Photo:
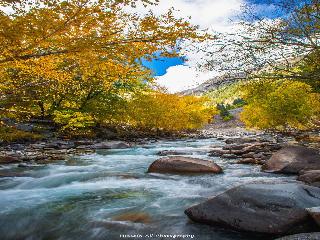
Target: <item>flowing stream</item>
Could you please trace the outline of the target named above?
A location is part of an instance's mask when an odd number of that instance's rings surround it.
[[[260,172],[260,168],[256,166],[233,164],[231,160],[225,160],[207,155],[211,147],[215,145],[222,146],[222,142],[214,139],[192,140],[162,141],[120,150],[102,150],[92,154],[78,156],[51,164],[20,168],[16,165],[1,166],[0,172],[12,172],[16,177],[0,177],[0,239],[25,239],[29,240],[40,239],[104,239],[109,240],[129,238],[121,238],[120,234],[133,235],[142,234],[143,238],[130,238],[132,239],[170,239],[156,234],[181,234],[193,236],[193,239],[209,239],[220,240],[237,239],[246,240],[259,238],[191,222],[184,213],[185,209],[194,204],[200,203],[207,198],[218,194],[237,185],[253,181],[279,179],[290,180],[290,177],[279,176]],[[173,150],[182,151],[188,156],[213,160],[224,169],[224,174],[186,175],[160,174],[150,174],[146,172],[149,165],[159,157],[155,154],[162,150]],[[140,214],[144,219],[140,222],[133,222],[118,216],[134,215]],[[145,234],[155,234],[151,237],[146,238]]]

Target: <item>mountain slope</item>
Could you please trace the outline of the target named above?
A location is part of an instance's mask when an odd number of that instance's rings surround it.
[[[202,95],[208,92],[219,88],[228,85],[230,85],[237,82],[245,79],[247,74],[243,73],[236,73],[238,74],[231,75],[227,74],[220,76],[218,76],[208,80],[207,81],[192,89],[190,89],[180,92],[179,94],[184,96],[189,95]]]

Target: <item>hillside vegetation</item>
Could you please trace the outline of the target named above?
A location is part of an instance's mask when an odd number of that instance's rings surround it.
[[[254,128],[285,131],[292,129],[313,129],[319,127],[320,117],[320,37],[320,1],[299,1],[291,0],[289,1],[279,1],[278,5],[279,11],[285,12],[287,16],[273,21],[267,21],[254,15],[247,15],[247,21],[243,22],[245,33],[238,33],[236,42],[234,36],[222,36],[221,40],[224,44],[216,53],[211,55],[212,59],[207,61],[205,67],[215,69],[220,67],[228,70],[232,77],[232,71],[245,72],[247,76],[245,81],[241,80],[218,88],[204,94],[210,98],[213,105],[219,105],[221,114],[226,115],[225,111],[239,106],[238,97],[245,106],[241,115],[242,121],[250,128]],[[224,56],[219,59],[217,52]],[[219,65],[215,65],[218,61]]]

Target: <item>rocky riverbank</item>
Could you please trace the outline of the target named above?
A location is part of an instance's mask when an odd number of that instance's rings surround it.
[[[79,155],[87,153],[91,153],[99,149],[120,149],[132,147],[133,143],[121,141],[97,140],[67,140],[53,139],[51,140],[41,141],[33,143],[23,143],[25,144],[17,143],[7,144],[2,146],[0,152],[0,164],[20,163],[22,167],[24,163],[39,163],[37,164],[49,163],[56,160],[63,160],[70,156]]]

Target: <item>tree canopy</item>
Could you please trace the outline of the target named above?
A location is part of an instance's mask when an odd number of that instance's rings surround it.
[[[179,56],[180,42],[184,39],[199,41],[203,40],[208,36],[185,20],[175,18],[172,9],[159,16],[149,11],[145,14],[139,14],[127,10],[134,7],[137,2],[145,4],[156,4],[158,1],[148,0],[135,1],[131,0],[100,0],[96,1],[80,0],[61,1],[51,0],[26,0],[24,1],[1,1],[0,20],[0,114],[4,117],[18,118],[39,117],[57,120],[59,124],[65,122],[59,112],[75,118],[82,119],[85,125],[92,125],[98,119],[105,118],[101,122],[116,118],[117,112],[138,93],[147,92],[155,88],[151,71],[143,66],[141,62],[142,58],[150,60],[160,55],[170,57]],[[73,126],[81,126],[75,122]]]

